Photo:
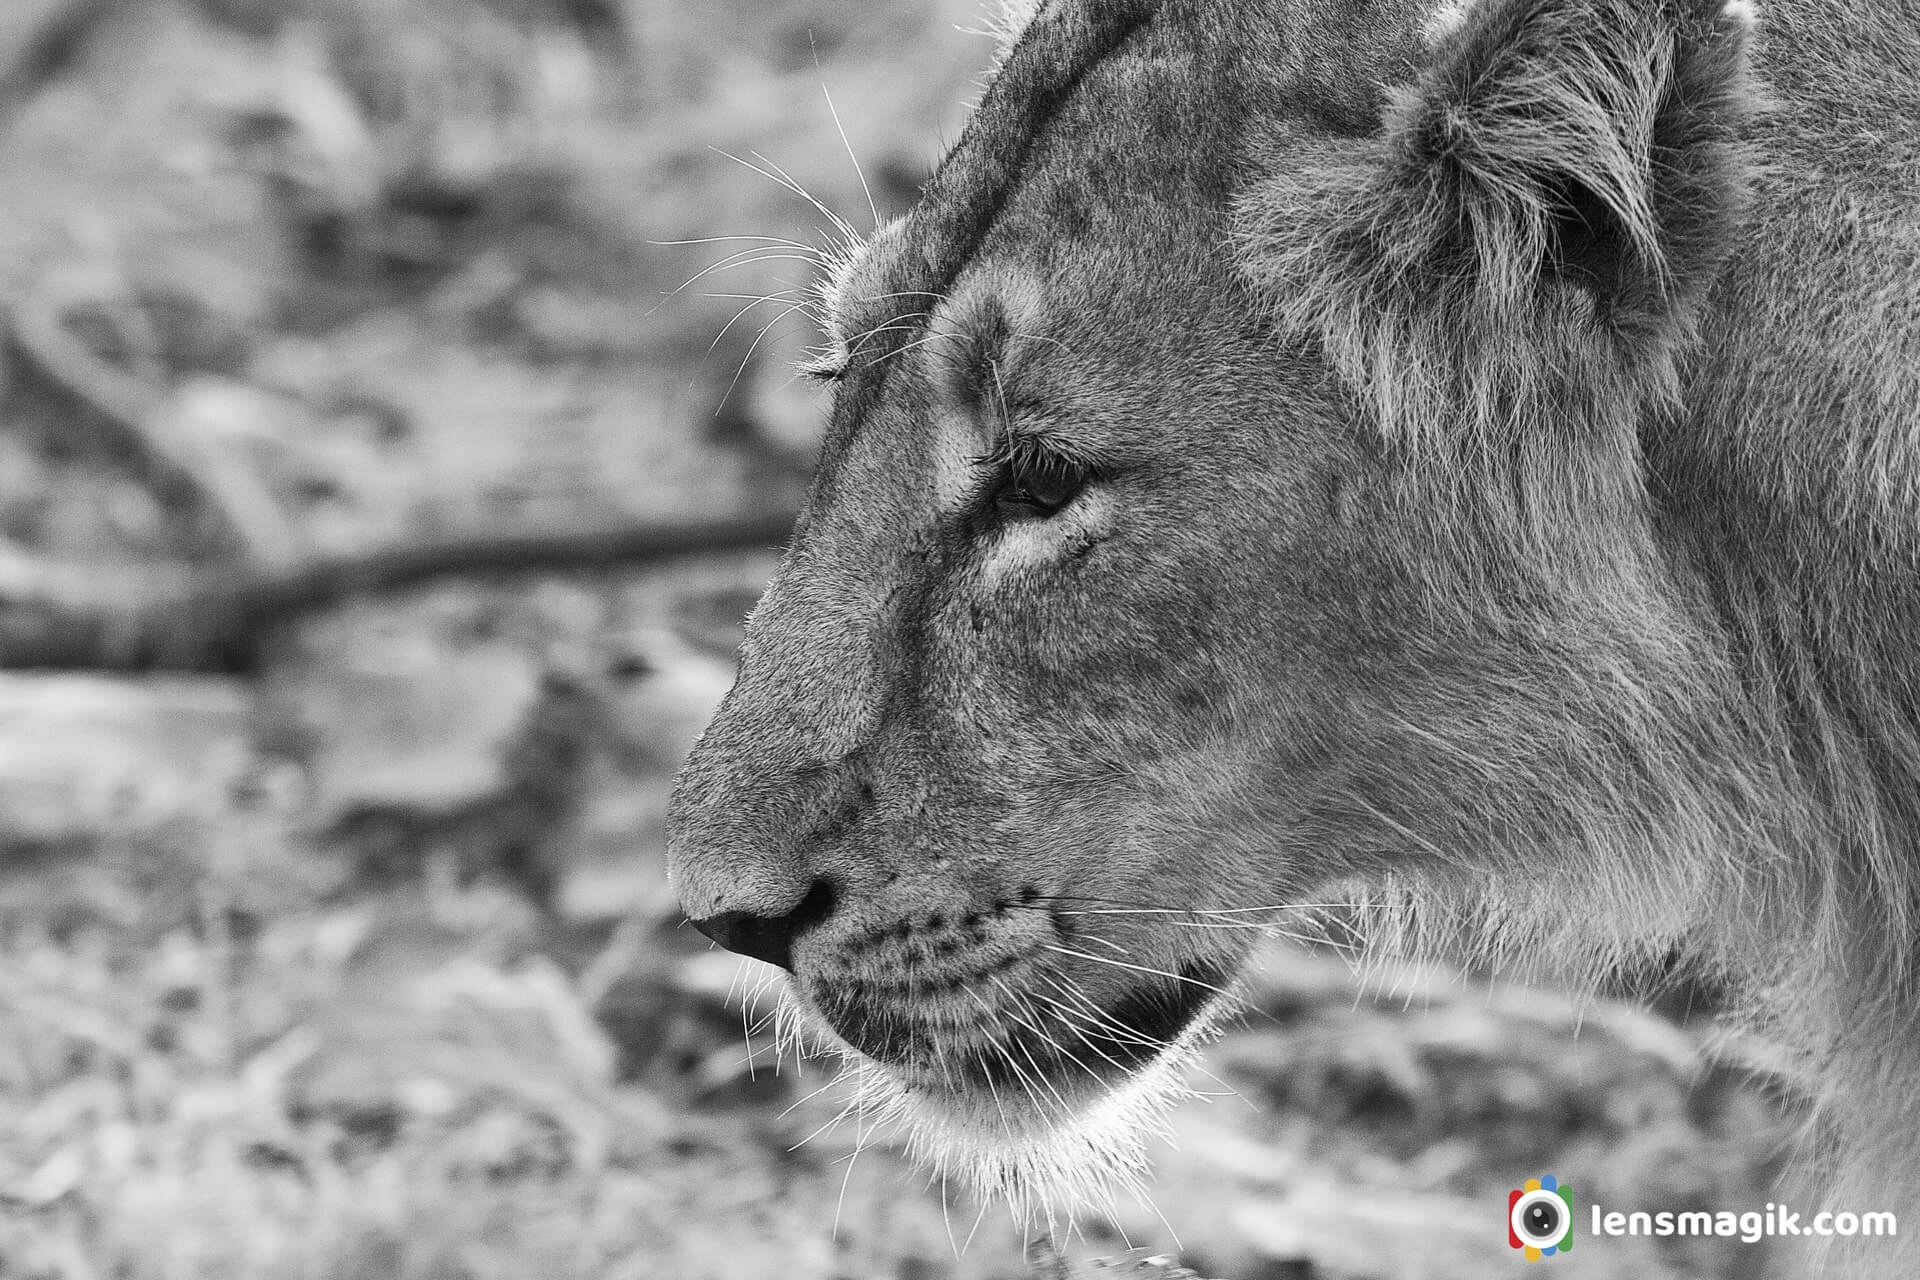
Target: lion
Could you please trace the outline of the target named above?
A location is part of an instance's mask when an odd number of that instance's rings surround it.
[[[1802,1061],[1822,1100],[1832,1203],[1919,1213],[1920,612],[1920,10],[1896,6],[1700,0],[1053,0],[1019,13],[982,101],[913,209],[850,252],[822,290],[831,417],[811,491],[777,573],[750,619],[736,684],[682,770],[670,814],[669,867],[686,914],[720,945],[788,969],[793,1002],[852,1056],[928,1158],[1014,1196],[1067,1197],[1126,1170],[1189,1054],[1225,1014],[1257,930],[1341,901],[1376,952],[1492,961],[1575,986],[1663,965],[1710,976]],[[1876,1240],[1860,1265],[1920,1275],[1912,1245]]]

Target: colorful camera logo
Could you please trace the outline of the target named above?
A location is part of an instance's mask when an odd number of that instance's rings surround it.
[[[1509,1192],[1509,1243],[1512,1248],[1523,1250],[1528,1260],[1536,1260],[1570,1250],[1572,1246],[1574,1208],[1571,1190],[1550,1175],[1527,1181],[1524,1188]]]

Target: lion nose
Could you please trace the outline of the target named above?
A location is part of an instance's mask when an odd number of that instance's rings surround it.
[[[838,895],[832,882],[817,878],[792,910],[781,916],[768,916],[745,911],[723,911],[707,917],[689,920],[694,928],[726,949],[792,971],[792,947],[804,931],[824,921],[833,911]]]

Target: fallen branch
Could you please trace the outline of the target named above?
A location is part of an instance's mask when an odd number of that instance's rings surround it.
[[[257,667],[261,642],[282,622],[347,599],[393,591],[449,576],[615,568],[660,563],[716,552],[777,549],[791,532],[792,513],[731,519],[639,524],[580,530],[531,530],[423,542],[352,555],[315,559],[287,568],[138,569],[117,571],[52,565],[18,554],[0,554],[0,669],[34,669],[246,673]]]

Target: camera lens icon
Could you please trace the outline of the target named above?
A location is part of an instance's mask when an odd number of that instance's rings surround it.
[[[1561,1185],[1551,1175],[1537,1179],[1530,1179],[1523,1188],[1509,1192],[1509,1243],[1512,1248],[1523,1250],[1530,1261],[1568,1251],[1572,1247],[1573,1205],[1571,1189]]]
[[[1515,1207],[1512,1226],[1515,1232],[1524,1242],[1541,1248],[1556,1244],[1564,1232],[1564,1215],[1557,1195],[1544,1191],[1526,1193]]]

